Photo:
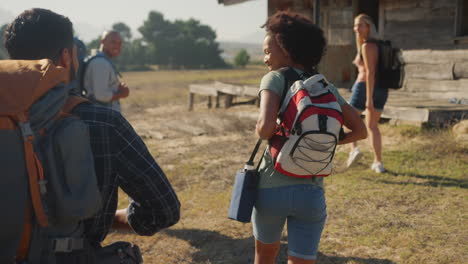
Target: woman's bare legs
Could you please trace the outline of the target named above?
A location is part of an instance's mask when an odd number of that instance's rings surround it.
[[[274,264],[278,253],[280,248],[280,241],[270,244],[266,244],[261,242],[257,240],[255,240],[255,264]]]
[[[378,126],[378,122],[380,118],[382,113],[378,111],[368,111],[367,109],[366,114],[366,126],[368,130],[368,134],[370,135],[370,141],[374,154],[374,163],[377,163],[382,161],[381,153],[382,149],[382,142],[380,130]]]
[[[311,260],[301,259],[296,257],[290,256],[288,256],[288,264],[315,264],[316,262],[316,260]]]

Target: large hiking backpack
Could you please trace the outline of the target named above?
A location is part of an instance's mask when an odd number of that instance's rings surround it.
[[[304,80],[293,68],[284,68],[280,70],[285,78],[285,93],[283,97],[278,120],[279,128],[269,141],[269,150],[274,162],[274,166],[277,171],[289,176],[305,178],[330,175],[332,171],[332,162],[343,122],[342,112],[336,98],[329,88],[332,84],[328,83],[322,74],[316,74]]]
[[[0,210],[2,214],[0,221],[0,263],[12,263],[24,261],[29,264],[84,263],[93,263],[85,253],[89,246],[84,238],[84,227],[83,220],[92,216],[100,209],[101,199],[94,168],[94,161],[91,150],[88,128],[84,122],[66,113],[84,100],[76,97],[69,98],[69,87],[62,84],[65,80],[66,73],[64,68],[54,66],[49,60],[29,61],[11,61],[5,60],[0,62],[0,163],[2,183],[0,187]],[[74,261],[66,260],[73,255]]]
[[[391,41],[387,40],[369,40],[366,42],[376,43],[378,47],[378,63],[377,78],[380,88],[391,89],[399,89],[403,86],[404,76],[404,63],[402,59],[402,55],[400,49],[393,47]]]

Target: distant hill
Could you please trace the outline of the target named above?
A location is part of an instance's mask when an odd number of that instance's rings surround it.
[[[251,58],[251,61],[262,61],[264,55],[262,49],[262,43],[260,42],[257,44],[249,43],[220,41],[220,47],[223,51],[222,56],[224,59],[229,61],[232,60],[241,49],[246,49]]]

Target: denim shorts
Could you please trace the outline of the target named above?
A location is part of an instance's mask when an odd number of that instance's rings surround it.
[[[366,108],[366,82],[358,82],[353,85],[351,98],[349,104],[356,109],[363,112]],[[383,89],[379,88],[378,84],[374,86],[373,97],[374,108],[378,111],[383,111],[386,102],[388,97],[388,89]]]
[[[316,259],[321,235],[327,215],[325,198],[323,189],[314,185],[302,184],[273,188],[259,189],[256,202],[252,216],[253,230],[254,237],[261,242],[267,244],[275,243],[281,239],[282,232],[284,225],[287,219],[288,243],[288,255],[304,259],[312,260]]]

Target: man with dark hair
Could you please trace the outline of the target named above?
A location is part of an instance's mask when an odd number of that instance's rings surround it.
[[[111,228],[133,231],[140,235],[149,236],[178,222],[180,215],[180,203],[173,189],[166,176],[153,158],[142,140],[123,116],[117,111],[85,101],[73,109],[72,113],[85,122],[89,129],[97,179],[103,202],[103,207],[93,218],[86,221],[85,226],[85,236],[90,244],[98,248]],[[73,45],[73,26],[69,19],[49,10],[36,8],[22,12],[7,28],[5,34],[5,46],[12,60],[50,59],[56,66],[65,68],[69,72],[67,82],[74,80],[77,66],[76,49]],[[131,200],[127,209],[117,210],[118,192],[118,187],[128,194]]]

